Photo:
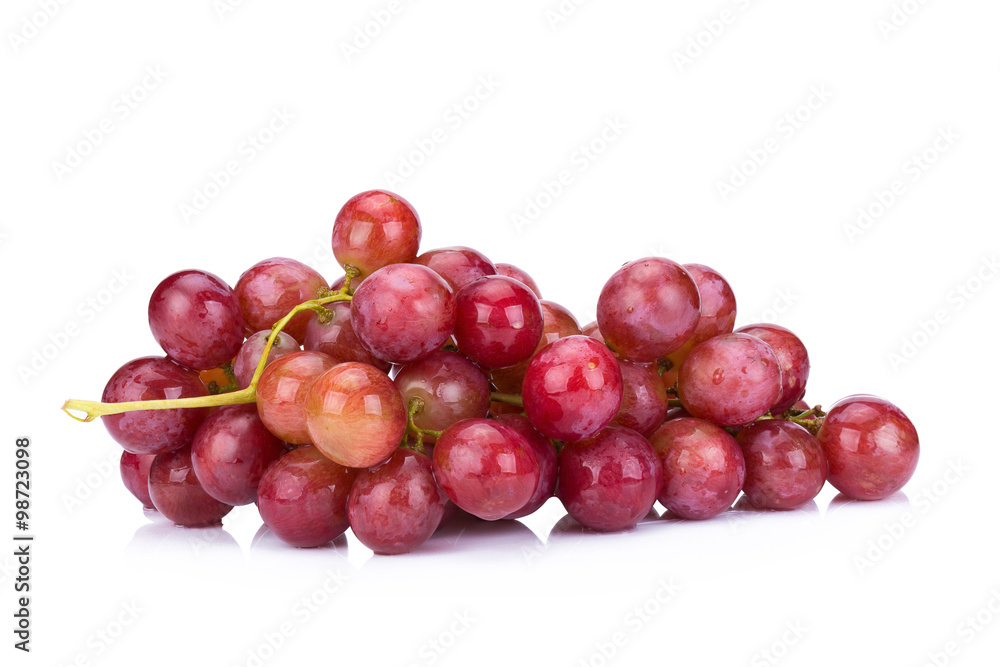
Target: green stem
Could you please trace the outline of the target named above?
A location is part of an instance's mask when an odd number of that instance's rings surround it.
[[[98,417],[138,410],[155,410],[212,407],[256,402],[256,386],[267,363],[268,356],[279,334],[295,315],[308,310],[329,312],[322,306],[329,303],[352,300],[349,292],[352,279],[358,275],[357,269],[348,265],[345,285],[338,291],[322,297],[304,302],[296,306],[272,327],[272,331],[262,352],[260,360],[248,387],[242,390],[200,397],[112,403],[108,403],[71,399],[64,403],[62,410],[75,420],[82,422],[90,422]],[[71,411],[84,412],[85,418],[74,415]]]
[[[490,397],[492,402],[498,402],[523,407],[523,400],[520,395],[497,392],[492,392]]]
[[[423,442],[425,436],[433,436],[435,440],[441,436],[444,431],[436,431],[417,427],[414,420],[415,415],[423,409],[425,405],[423,399],[416,397],[412,397],[409,402],[407,408],[407,427],[403,437],[403,441],[400,446],[408,448],[421,454],[425,454]],[[411,435],[416,436],[412,444],[409,439]]]

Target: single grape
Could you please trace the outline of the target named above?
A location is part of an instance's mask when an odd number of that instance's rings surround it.
[[[798,508],[812,501],[822,489],[828,474],[828,465],[818,440],[804,428],[791,422],[780,420],[765,420],[754,424],[742,430],[737,437],[746,463],[746,478],[742,489],[751,504],[759,509],[772,510],[790,510]]]
[[[514,512],[502,518],[506,519],[515,519],[527,516],[538,510],[554,493],[558,477],[558,455],[555,447],[551,441],[536,430],[525,416],[518,414],[505,414],[497,417],[495,421],[512,429],[522,436],[535,455],[539,465],[539,480],[534,492],[525,506]]]
[[[598,302],[597,317],[600,331],[608,345],[624,357],[639,361],[655,361],[680,348],[695,330],[700,318],[700,296],[694,280],[682,266],[668,259],[650,257],[627,263],[610,278],[603,288]]]
[[[542,335],[543,319],[541,307],[538,300],[528,287],[513,279],[497,275],[480,278],[468,284],[459,291],[456,297],[456,320],[454,334],[460,351],[478,364],[487,368],[496,368],[514,365],[528,358],[534,351]]]
[[[322,546],[345,532],[349,526],[347,511],[347,501],[358,471],[340,465],[328,459],[316,447],[304,446],[288,452],[267,468],[259,483],[257,504],[262,520],[275,535],[292,546],[305,548]]]
[[[137,454],[159,454],[179,449],[190,442],[201,423],[208,415],[208,408],[185,408],[164,410],[141,410],[102,416],[102,421],[113,439],[127,451]],[[104,403],[115,403],[208,396],[208,391],[196,372],[183,367],[167,358],[159,357],[145,357],[130,361],[117,370],[105,387],[102,397]]]
[[[389,459],[375,468],[359,471],[350,493],[347,505],[349,521],[355,536],[366,546],[378,554],[397,554],[409,552],[426,542],[441,524],[444,514],[446,498],[434,479],[430,460],[424,455],[405,449],[398,449]]]
[[[620,531],[634,527],[653,507],[660,492],[663,474],[660,460],[648,441],[634,430],[621,426],[610,426],[591,439],[565,445],[559,455],[559,472],[558,495],[569,514],[584,527],[601,531]]]
[[[919,458],[919,438],[914,425],[898,407],[884,399],[868,395],[853,395],[838,401],[827,414],[817,436],[829,463],[829,482],[847,496],[861,500],[876,500],[885,498],[900,490],[912,476]]]
[[[208,495],[198,480],[193,469],[190,446],[186,446],[178,450],[157,455],[150,467],[148,487],[150,499],[158,512],[173,523],[183,526],[199,526],[216,524],[233,509],[231,505],[225,504]]]
[[[693,348],[681,367],[678,380],[678,394],[685,409],[693,416],[711,421],[722,426],[738,426],[750,423],[767,412],[777,400],[782,389],[780,368],[772,348],[758,338],[742,333],[719,335]]]
[[[284,317],[296,306],[305,301],[316,299],[321,291],[327,289],[326,280],[314,269],[298,261],[288,258],[276,257],[259,262],[248,269],[241,275],[235,289],[246,324],[251,331],[269,330],[273,324]],[[291,319],[281,330],[301,343],[304,338],[306,325],[311,316],[310,312],[303,312]]]
[[[442,347],[453,333],[456,319],[456,300],[451,288],[440,276],[427,267],[415,264],[392,264],[371,274],[355,292],[352,300],[351,321],[354,332],[366,349],[379,359],[401,364],[417,360]]]
[[[802,341],[791,331],[778,325],[770,324],[756,324],[739,328],[738,332],[754,336],[762,340],[771,347],[778,362],[781,373],[782,391],[778,399],[771,409],[775,416],[792,407],[805,393],[810,370],[810,363],[808,353]]]
[[[355,195],[341,208],[334,223],[332,239],[333,253],[342,267],[353,266],[359,270],[363,279],[382,267],[392,264],[413,262],[417,255],[421,234],[421,225],[417,213],[407,201],[398,195],[382,190],[371,190]]]
[[[269,431],[279,438],[289,443],[298,445],[311,443],[306,423],[306,400],[309,390],[318,377],[336,365],[336,361],[327,355],[313,351],[302,351],[284,355],[267,366],[259,379],[256,391],[256,399],[259,416]]]
[[[286,452],[285,444],[266,429],[253,403],[221,407],[210,415],[203,423],[195,435],[191,449],[192,466],[201,485],[210,496],[229,505],[246,505],[256,501],[258,484],[265,469]]]
[[[404,406],[408,406],[411,398],[420,398],[425,405],[414,415],[414,424],[422,430],[441,431],[462,419],[486,417],[490,402],[490,385],[481,369],[462,355],[454,352],[439,350],[424,358],[401,367],[393,380],[401,394]],[[424,443],[434,443],[434,436],[426,436]]]
[[[188,270],[175,273],[164,279],[152,293],[148,307],[149,326],[155,339],[171,359],[192,369],[206,370],[220,366],[232,360],[239,350],[244,338],[244,322],[237,298],[230,287],[217,276],[203,271]]]
[[[149,494],[148,482],[149,476],[149,470],[156,455],[145,455],[135,454],[123,450],[120,461],[120,474],[125,487],[139,500],[145,509],[155,509]]]
[[[334,366],[319,377],[310,388],[305,403],[306,423],[311,442],[326,456],[339,464],[354,468],[366,468],[386,460],[400,444],[407,427],[407,413],[396,385],[382,372],[371,366],[355,362],[349,362]]]
[[[521,283],[529,288],[538,299],[542,299],[542,295],[537,284],[528,273],[514,265],[505,263],[495,263],[496,274],[511,278]]]
[[[664,422],[668,407],[668,396],[655,364],[638,362],[625,359],[617,359],[623,377],[623,398],[619,411],[611,423],[631,428],[647,438]]]
[[[723,429],[705,420],[692,418],[678,418],[665,423],[650,437],[650,442],[660,458],[663,468],[663,486],[658,500],[674,514],[684,519],[698,520],[711,518],[730,508],[740,492],[745,480],[746,469],[741,449],[736,440]]]
[[[416,258],[415,263],[426,266],[440,275],[456,293],[466,284],[486,275],[496,275],[496,268],[490,260],[481,253],[471,248],[460,246],[456,246],[427,251]]]
[[[621,406],[623,394],[622,372],[615,358],[607,348],[590,337],[579,335],[560,339],[550,344],[533,358],[526,373],[523,388],[524,409],[533,426],[546,436],[559,440],[572,442],[593,437],[611,423]]]
[[[322,322],[315,315],[308,321],[303,347],[307,350],[315,350],[331,356],[339,363],[352,361],[371,365],[387,373],[393,365],[389,362],[380,360],[371,354],[361,343],[354,331],[351,321],[351,302],[347,301],[328,303],[324,307],[332,312],[332,318],[327,322]]]
[[[543,319],[542,335],[532,356],[512,366],[490,370],[490,379],[494,386],[501,392],[513,394],[521,394],[524,377],[531,358],[551,342],[569,336],[582,334],[577,320],[568,309],[556,303],[540,299],[539,304],[541,308]]]
[[[239,388],[244,389],[249,386],[258,365],[271,332],[271,329],[255,332],[245,341],[235,358],[233,365],[233,371]],[[281,331],[278,335],[269,353],[265,367],[277,359],[290,353],[300,351],[299,345],[295,338]]]
[[[458,507],[482,519],[490,521],[500,519],[523,508],[531,499],[538,485],[540,473],[538,462],[531,448],[520,434],[506,425],[486,419],[466,419],[447,428],[434,446],[432,462],[434,475],[441,488]]]
[[[698,288],[701,301],[700,317],[694,331],[681,347],[667,355],[667,359],[678,369],[690,351],[698,344],[716,336],[733,332],[737,311],[735,295],[728,282],[715,270],[700,264],[684,264],[684,269],[688,271]]]

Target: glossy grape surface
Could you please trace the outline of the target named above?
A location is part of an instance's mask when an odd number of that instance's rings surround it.
[[[665,258],[649,257],[627,263],[610,278],[603,288],[598,301],[597,316],[600,331],[608,345],[624,357],[639,361],[654,361],[680,348],[695,330],[700,318],[700,296],[693,278],[681,265]]]
[[[524,409],[535,428],[548,437],[570,442],[592,437],[609,425],[620,409],[623,395],[622,373],[617,361],[608,348],[590,337],[579,335],[559,339],[545,348],[533,358],[526,373],[523,388]]]
[[[238,298],[245,322],[251,331],[270,329],[273,324],[284,317],[296,306],[305,301],[315,299],[327,286],[326,279],[314,269],[296,260],[278,257],[260,261],[242,274],[234,290]],[[283,331],[299,342],[303,340],[307,323],[311,315],[308,311],[297,315],[284,326]]]
[[[349,526],[347,502],[357,471],[340,465],[330,460],[314,447],[304,446],[288,452],[265,470],[258,489],[258,507],[261,517],[270,530],[283,541],[297,547],[316,547],[324,545],[345,532]]]
[[[829,482],[848,497],[863,500],[876,500],[885,498],[900,490],[912,476],[918,462],[920,446],[917,431],[907,416],[895,405],[878,397],[867,395],[855,395],[840,400],[829,411],[817,436],[829,463]]]
[[[508,367],[491,369],[489,378],[497,390],[504,393],[521,394],[525,373],[532,357],[549,344],[560,338],[582,334],[578,323],[570,311],[561,305],[550,301],[539,300],[543,318],[542,335],[532,356],[519,363]]]
[[[313,351],[300,351],[283,356],[266,367],[258,383],[256,400],[259,416],[269,431],[286,442],[298,445],[311,443],[309,432],[307,428],[305,403],[309,390],[318,377],[336,365],[336,361],[327,355]]]
[[[137,454],[158,454],[175,450],[189,443],[208,412],[207,407],[163,410],[142,410],[102,416],[102,421],[113,439],[127,451]],[[144,357],[125,363],[109,380],[103,392],[102,402],[113,403],[207,396],[208,392],[197,373],[162,357]]]
[[[361,271],[362,278],[389,264],[413,262],[417,255],[421,234],[421,224],[418,216],[411,204],[398,195],[384,190],[370,190],[354,196],[339,211],[333,227],[332,244],[333,253],[342,267],[352,265]]]
[[[237,298],[230,287],[217,276],[203,271],[187,270],[168,275],[154,290],[148,305],[149,326],[154,337],[170,358],[187,367],[198,370],[212,369],[231,361],[239,350],[244,338],[244,322]]]
[[[426,356],[446,343],[455,329],[456,317],[456,302],[455,295],[444,279],[427,267],[415,264],[393,264],[377,271],[368,277],[354,293],[351,312],[351,323],[354,332],[365,348],[378,359],[400,364],[411,362]]]
[[[349,362],[335,366],[320,376],[309,390],[305,403],[306,423],[311,442],[326,456],[339,464],[354,468],[366,468],[386,460],[399,445],[406,430],[407,415],[399,390],[385,374],[372,366],[355,362]]]
[[[620,426],[610,426],[591,439],[565,445],[559,455],[559,474],[558,495],[570,515],[586,528],[603,531],[618,531],[631,528],[651,510],[660,492],[663,474],[660,460],[648,441],[632,429]]]
[[[271,333],[270,329],[254,333],[244,342],[233,363],[233,369],[237,384],[240,389],[248,387],[255,372],[267,341]],[[300,351],[299,345],[295,338],[281,331],[275,341],[269,353],[265,368],[277,359],[290,353]]]
[[[404,406],[408,406],[411,398],[420,398],[425,405],[414,417],[414,423],[420,429],[440,431],[463,419],[486,417],[490,402],[490,385],[481,369],[461,354],[449,351],[439,350],[421,360],[402,366],[393,380],[401,394]],[[424,443],[434,443],[434,436],[426,436]]]
[[[664,423],[649,440],[661,459],[663,473],[663,485],[658,499],[667,509],[681,518],[698,520],[711,518],[730,508],[740,492],[745,479],[745,464],[740,446],[732,436],[720,427],[701,419],[681,418]]]
[[[543,318],[539,301],[525,284],[500,275],[484,277],[470,283],[460,290],[456,297],[456,320],[454,334],[461,352],[477,363],[487,368],[497,368],[511,366],[528,358],[535,350],[542,334]]]
[[[737,313],[737,307],[735,295],[731,287],[722,275],[709,267],[699,264],[684,264],[684,268],[691,276],[698,288],[701,301],[700,316],[694,331],[682,346],[667,356],[678,368],[690,351],[698,344],[716,336],[733,332]]]
[[[462,246],[455,246],[427,251],[416,258],[415,263],[426,266],[440,275],[449,285],[455,293],[467,284],[481,277],[488,275],[496,275],[496,268],[486,256],[474,249]]]
[[[393,364],[376,358],[365,348],[355,334],[351,320],[351,301],[341,301],[326,304],[325,308],[331,311],[333,315],[329,322],[322,322],[315,315],[308,321],[303,345],[304,349],[318,351],[328,355],[340,363],[352,361],[369,364],[387,373]]]
[[[148,482],[149,476],[149,470],[156,455],[141,455],[123,451],[120,460],[120,474],[125,487],[139,500],[145,509],[155,509],[149,494]]]
[[[535,455],[539,466],[539,480],[534,492],[524,507],[504,517],[506,519],[515,519],[530,515],[540,508],[554,493],[558,477],[558,456],[554,444],[534,428],[526,417],[520,414],[505,414],[497,417],[496,421],[512,429],[522,436]]]
[[[527,286],[539,300],[543,298],[540,290],[537,284],[531,276],[526,272],[518,267],[508,263],[497,263],[495,266],[497,275],[499,275],[511,278]]]
[[[150,468],[149,475],[149,495],[154,506],[160,514],[177,525],[186,526],[200,526],[218,523],[232,510],[232,506],[221,502],[210,496],[204,489],[198,480],[192,465],[190,445],[179,450],[157,455]]]
[[[485,520],[497,520],[521,509],[530,501],[539,483],[539,464],[531,448],[520,434],[504,424],[485,419],[468,419],[457,423],[445,430],[434,447],[432,462],[435,479],[451,500],[461,509]]]
[[[637,362],[625,359],[618,359],[623,381],[623,399],[619,410],[611,423],[633,429],[648,438],[664,421],[668,407],[668,397],[662,380],[657,371],[656,364]]]
[[[781,373],[782,389],[780,396],[770,410],[777,415],[788,409],[804,396],[810,371],[810,362],[807,350],[801,340],[791,331],[778,325],[770,324],[757,324],[739,328],[738,332],[754,336],[762,340],[771,347],[778,362]]]
[[[828,474],[828,464],[818,440],[804,428],[791,422],[779,420],[765,420],[754,424],[742,430],[737,437],[743,453],[746,466],[746,477],[743,490],[752,505],[760,509],[779,510],[790,510],[798,508],[813,500],[820,493]]]
[[[446,498],[434,479],[430,460],[424,455],[405,449],[398,449],[388,460],[375,468],[359,471],[350,493],[347,506],[350,525],[356,537],[366,546],[378,554],[399,554],[411,551],[427,541],[440,525],[444,514]]]
[[[695,417],[706,419],[722,426],[740,426],[751,422],[766,413],[777,400],[781,392],[781,371],[774,353],[768,345],[756,337],[741,333],[717,336],[696,346],[684,361],[678,376],[678,395],[687,411]]]
[[[197,478],[206,492],[215,499],[230,505],[246,505],[256,501],[258,484],[265,469],[286,452],[284,443],[268,431],[259,417],[255,404],[246,404],[221,407],[210,415],[197,431],[191,447],[192,464]]]

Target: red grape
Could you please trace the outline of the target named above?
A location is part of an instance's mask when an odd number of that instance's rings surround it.
[[[490,521],[500,519],[523,508],[531,499],[538,485],[540,472],[538,462],[531,448],[519,433],[506,425],[486,419],[468,419],[459,422],[446,429],[433,448],[433,473],[441,488],[458,507],[480,518]]]
[[[239,350],[244,338],[244,322],[237,298],[230,287],[217,276],[203,271],[187,270],[168,275],[154,290],[148,305],[149,325],[154,337],[170,358],[185,366],[198,370],[208,370],[230,362]]]
[[[351,301],[339,301],[327,304],[325,308],[331,311],[333,316],[329,322],[320,322],[319,317],[312,317],[307,324],[303,349],[319,351],[330,356],[339,363],[352,361],[369,364],[387,373],[391,367],[391,363],[377,358],[364,348],[354,331],[351,321]]]
[[[916,467],[919,456],[919,440],[917,432],[911,421],[898,407],[883,399],[868,395],[855,395],[843,399],[836,403],[826,416],[817,436],[829,463],[829,482],[848,497],[863,500],[876,500],[886,498],[902,488],[911,477]]]
[[[737,311],[737,306],[735,296],[728,282],[715,270],[700,264],[684,264],[684,268],[690,274],[698,288],[701,301],[700,317],[694,331],[681,347],[668,355],[669,360],[678,368],[691,350],[698,344],[716,336],[733,332]]]
[[[490,373],[490,380],[499,391],[514,394],[521,394],[524,377],[531,358],[551,342],[569,336],[582,334],[578,323],[570,311],[561,305],[550,301],[540,300],[539,304],[543,315],[543,324],[542,335],[532,356],[512,366],[501,368],[492,369]]]
[[[542,299],[542,295],[536,282],[524,271],[516,266],[506,263],[495,263],[496,274],[514,279],[528,287],[538,299]]]
[[[306,425],[306,400],[309,390],[318,377],[336,365],[336,361],[325,354],[313,351],[303,351],[289,354],[281,357],[267,366],[259,379],[256,391],[256,399],[259,416],[269,431],[279,438],[289,443],[298,445],[311,443],[309,432]]]
[[[343,268],[352,265],[358,269],[364,277],[387,265],[413,262],[416,258],[421,236],[421,227],[419,217],[411,205],[400,196],[384,190],[372,190],[355,195],[342,208],[338,214],[333,228],[332,247],[335,257]]]
[[[271,331],[271,329],[255,332],[245,341],[235,358],[233,365],[233,371],[239,388],[244,389],[249,386],[258,365]],[[300,351],[299,345],[295,338],[281,331],[278,335],[269,353],[265,367],[277,359],[290,353]]]
[[[623,396],[622,373],[615,358],[607,347],[587,336],[577,335],[560,339],[547,346],[532,359],[525,376],[523,391],[524,408],[534,427],[548,437],[565,441],[577,441],[592,437],[610,424],[620,408]]]
[[[175,524],[185,526],[199,526],[217,523],[234,508],[230,505],[223,503],[208,495],[198,480],[193,469],[190,446],[186,446],[178,450],[157,455],[150,468],[149,475],[149,494],[153,504],[159,513]]]
[[[294,259],[275,257],[256,263],[242,274],[235,288],[246,324],[251,331],[265,330],[284,317],[296,306],[305,301],[316,299],[321,290],[327,290],[326,280],[314,269]],[[307,322],[311,315],[308,311],[295,315],[282,330],[297,341],[303,341]]]
[[[262,476],[258,490],[258,509],[265,524],[280,540],[297,547],[316,547],[326,544],[346,531],[348,527],[347,502],[357,471],[340,465],[328,459],[316,447],[304,446],[289,452],[272,464]]]
[[[631,428],[647,438],[664,422],[668,407],[668,396],[655,364],[637,362],[625,359],[617,359],[623,378],[623,398],[619,411],[611,423]]]
[[[490,260],[481,253],[471,248],[460,246],[454,246],[425,252],[416,258],[415,263],[426,266],[440,275],[456,293],[466,284],[486,275],[496,275],[496,268]]]
[[[196,434],[191,447],[191,455],[194,471],[204,490],[215,499],[230,505],[246,505],[256,501],[258,484],[265,469],[286,452],[284,443],[268,431],[260,419],[255,404],[223,406],[211,414],[203,423]]]
[[[660,492],[663,473],[660,460],[648,441],[632,429],[621,426],[610,426],[591,439],[565,445],[559,455],[559,474],[558,495],[570,515],[586,528],[602,531],[619,531],[631,528],[651,510]]]
[[[421,429],[440,431],[463,419],[486,417],[490,402],[490,388],[489,383],[480,368],[459,353],[440,350],[418,361],[402,366],[396,375],[394,381],[402,396],[403,404],[408,407],[411,398],[421,398],[425,405],[414,417],[414,425]],[[434,436],[425,436],[425,442],[434,443]]]
[[[522,436],[535,455],[539,465],[539,480],[534,492],[524,507],[504,517],[506,519],[515,519],[527,516],[535,512],[553,495],[558,477],[558,463],[557,452],[553,443],[534,428],[526,417],[520,414],[505,414],[497,417],[496,421],[512,429]]]
[[[149,470],[156,455],[145,455],[135,454],[123,450],[120,461],[120,472],[122,480],[127,489],[139,500],[145,509],[155,509],[149,494],[148,482],[149,476]]]
[[[678,394],[685,409],[693,416],[709,420],[721,426],[740,426],[751,422],[766,413],[777,400],[781,392],[781,374],[777,359],[769,346],[758,338],[742,333],[720,335],[696,346],[687,357],[680,369],[678,381]]]
[[[756,324],[739,328],[738,333],[745,333],[761,339],[771,347],[778,362],[781,373],[782,391],[778,399],[771,409],[774,414],[779,414],[792,407],[805,393],[810,370],[810,363],[807,350],[799,338],[791,331],[778,325],[770,324]]]
[[[711,518],[730,508],[740,492],[745,480],[746,469],[741,449],[736,440],[723,429],[705,420],[692,418],[680,418],[664,423],[649,440],[660,458],[663,468],[663,486],[658,499],[667,509],[681,518],[698,520]]]
[[[199,426],[209,413],[207,407],[163,410],[141,410],[102,416],[102,421],[113,439],[127,451],[137,454],[158,454],[176,450],[190,442]],[[102,401],[108,403],[170,399],[207,396],[208,391],[196,372],[183,367],[167,358],[159,357],[144,357],[125,363],[109,380],[103,392]]]
[[[487,368],[496,368],[514,365],[528,358],[535,349],[541,337],[543,325],[542,311],[538,300],[528,287],[513,279],[501,276],[486,276],[470,283],[461,289],[456,296],[456,320],[454,333],[460,351],[474,361]]]
[[[311,442],[326,456],[339,464],[354,468],[366,468],[377,464],[388,458],[399,445],[407,428],[407,414],[399,390],[385,374],[372,366],[355,362],[348,362],[334,366],[323,374],[312,384],[305,401],[306,422]]]
[[[427,267],[415,264],[392,264],[371,274],[354,293],[351,312],[351,322],[354,332],[365,348],[377,358],[395,363],[407,363],[426,356],[446,343],[454,330],[456,318],[456,300],[451,288],[439,275]]]
[[[700,317],[700,296],[693,278],[682,266],[668,259],[651,257],[627,263],[608,280],[598,298],[597,317],[600,331],[609,346],[625,357],[639,361],[654,361],[678,349],[694,332]]]
[[[434,479],[430,460],[424,455],[405,449],[398,449],[388,460],[374,468],[359,471],[350,492],[347,507],[350,525],[356,537],[377,554],[398,554],[411,551],[427,541],[443,521],[446,498]]]
[[[817,439],[804,428],[791,422],[780,420],[763,420],[742,430],[737,437],[743,453],[746,466],[746,476],[743,489],[751,504],[760,509],[775,510],[789,510],[799,508],[814,499],[822,489],[828,474],[828,464]]]

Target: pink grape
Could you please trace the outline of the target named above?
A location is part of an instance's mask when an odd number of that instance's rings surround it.
[[[351,321],[351,301],[340,301],[326,304],[325,308],[333,313],[329,322],[321,322],[319,318],[314,316],[308,321],[303,347],[307,350],[319,351],[332,357],[339,363],[352,361],[369,364],[387,373],[393,364],[377,358],[364,348],[354,331]]]
[[[269,431],[284,441],[295,445],[312,444],[306,422],[306,399],[310,389],[318,377],[336,365],[336,361],[328,356],[314,351],[301,351],[283,356],[266,367],[258,383],[256,399],[259,416]]]
[[[371,366],[355,362],[347,362],[333,367],[317,378],[309,390],[305,403],[306,423],[310,440],[325,456],[342,465],[354,468],[366,468],[386,460],[399,445],[407,428],[407,413],[396,385],[382,372]]]
[[[700,318],[700,298],[697,286],[691,276],[681,265],[665,258],[650,257],[627,263],[611,276],[603,288],[598,301],[597,316],[600,331],[609,346],[623,356],[638,361],[655,361],[680,348],[695,330]]]
[[[778,362],[781,373],[782,391],[778,399],[771,409],[775,416],[790,408],[804,396],[810,371],[810,363],[808,353],[802,341],[790,330],[775,324],[756,324],[739,328],[738,332],[754,336],[762,340],[771,347]]]
[[[251,331],[268,330],[276,322],[284,317],[296,306],[305,301],[316,299],[321,290],[327,290],[326,280],[314,269],[298,261],[288,258],[276,257],[259,262],[248,269],[242,274],[235,288],[246,324]],[[311,315],[308,311],[291,318],[282,331],[300,342],[304,339],[306,325]]]
[[[531,422],[542,434],[554,439],[572,442],[593,437],[612,422],[622,403],[623,393],[622,372],[615,358],[608,349],[590,337],[578,335],[557,340],[546,347],[533,358],[526,372],[523,389],[524,408]]]
[[[742,430],[737,437],[743,453],[746,466],[746,477],[743,490],[752,505],[760,509],[773,510],[791,510],[801,507],[815,498],[824,486],[828,473],[828,465],[818,440],[804,428],[791,422],[780,420],[765,420],[754,424]]]
[[[528,287],[513,279],[501,276],[486,276],[468,284],[459,291],[456,297],[456,318],[454,334],[460,351],[478,364],[487,368],[496,368],[514,365],[528,358],[535,349],[542,335],[543,319],[541,308],[538,300]]]
[[[528,273],[514,265],[506,263],[497,263],[495,266],[497,275],[499,275],[511,278],[527,286],[535,295],[539,299],[543,298],[540,290],[537,284]]]
[[[515,519],[527,516],[535,512],[553,495],[558,480],[558,455],[553,443],[534,428],[526,417],[520,414],[505,414],[497,417],[495,421],[510,428],[522,436],[535,455],[539,465],[539,480],[534,492],[528,502],[522,508],[503,517],[507,519]]]
[[[135,454],[123,450],[120,460],[120,472],[122,480],[127,489],[140,501],[145,509],[155,509],[149,494],[148,482],[149,476],[149,470],[156,455],[145,455]]]
[[[204,489],[198,480],[192,465],[190,445],[178,450],[157,455],[150,468],[149,477],[149,495],[156,510],[173,523],[183,526],[201,526],[219,523],[234,507],[221,502],[210,496]]]
[[[364,278],[383,267],[394,263],[412,263],[416,258],[421,236],[421,224],[418,216],[411,204],[398,195],[384,190],[371,190],[355,195],[342,207],[336,218],[333,229],[332,244],[333,253],[342,267],[355,266]]]
[[[233,363],[233,370],[239,389],[245,389],[249,386],[258,365],[267,341],[271,333],[269,329],[254,333],[244,342]],[[265,368],[277,359],[290,353],[300,351],[299,345],[295,338],[281,331],[278,335],[269,353]]]
[[[542,335],[532,356],[519,363],[509,367],[492,369],[490,373],[490,380],[498,390],[505,393],[520,394],[522,389],[524,377],[531,358],[551,342],[572,335],[581,335],[581,330],[576,319],[568,309],[556,303],[540,299],[539,303],[543,317]]]
[[[637,362],[625,359],[617,359],[623,378],[623,399],[619,410],[611,423],[631,428],[647,438],[664,422],[668,407],[668,396],[655,364]]]
[[[414,263],[426,266],[440,275],[456,293],[466,284],[486,275],[496,275],[496,268],[490,260],[483,254],[471,248],[460,246],[455,246],[427,251],[416,258]]]
[[[462,355],[454,352],[439,350],[424,358],[401,367],[393,380],[401,394],[404,406],[408,406],[411,398],[420,398],[424,403],[424,407],[414,415],[414,424],[420,429],[440,431],[463,419],[486,417],[490,402],[490,385],[481,369]],[[434,437],[426,435],[424,443],[434,443]]]
[[[183,365],[196,370],[207,370],[218,367],[232,360],[243,342],[245,325],[238,301],[230,286],[213,274],[203,271],[188,270],[175,273],[164,279],[152,293],[148,307],[149,325],[154,337],[170,358]]]

